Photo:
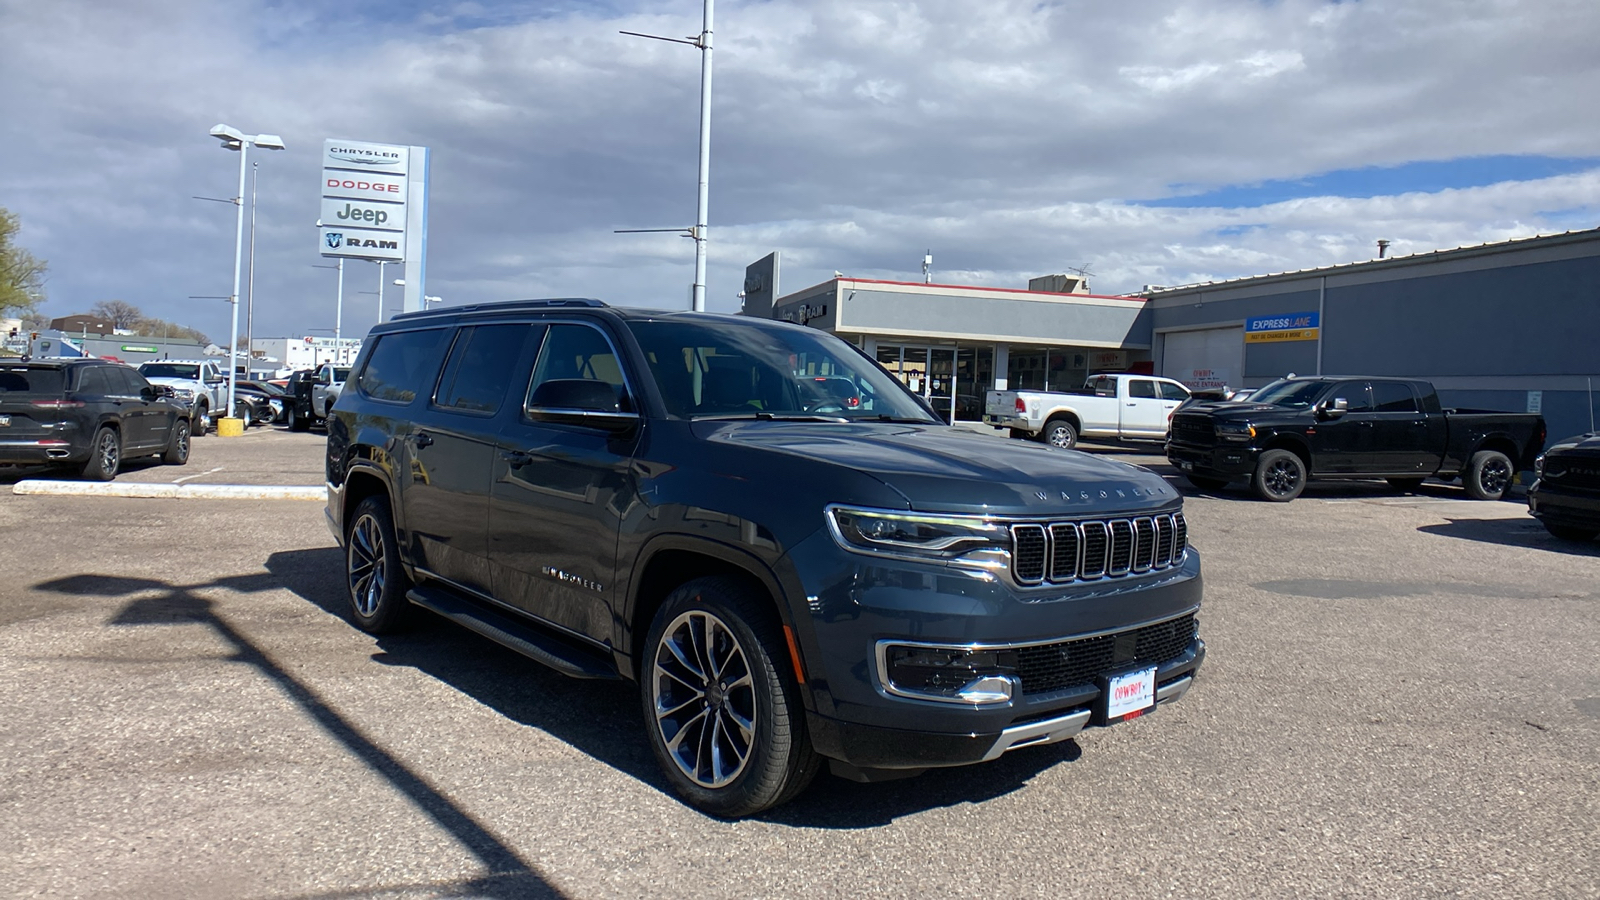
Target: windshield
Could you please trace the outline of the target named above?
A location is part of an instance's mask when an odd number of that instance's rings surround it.
[[[1250,402],[1269,404],[1283,407],[1300,409],[1310,407],[1316,397],[1328,387],[1329,382],[1322,381],[1277,380],[1249,395]]]
[[[826,419],[900,421],[941,425],[899,383],[843,341],[824,332],[748,321],[680,320],[630,321],[629,326],[641,346],[670,415],[681,417],[819,418]]]
[[[171,378],[193,380],[199,380],[199,366],[192,364],[155,363],[147,363],[139,366],[139,372],[147,378]]]

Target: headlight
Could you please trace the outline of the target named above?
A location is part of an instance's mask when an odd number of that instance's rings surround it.
[[[1545,455],[1541,453],[1536,458],[1533,465],[1533,470],[1536,478],[1542,478],[1544,473]]]
[[[1250,440],[1256,436],[1256,431],[1253,426],[1245,423],[1221,422],[1215,426],[1216,433],[1220,437],[1231,440]]]
[[[1001,523],[979,516],[932,515],[832,506],[827,509],[828,524],[835,540],[844,549],[859,553],[939,563],[981,569],[1003,569],[1009,560],[1011,540],[1009,530]]]

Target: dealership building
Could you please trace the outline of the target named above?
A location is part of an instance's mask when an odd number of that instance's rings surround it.
[[[1093,371],[1143,371],[1172,377],[1196,387],[1257,387],[1289,373],[1410,377],[1432,380],[1446,406],[1540,412],[1554,438],[1589,430],[1597,409],[1593,390],[1600,387],[1600,235],[1596,229],[1195,285],[1147,290],[1133,297],[1084,294],[1083,280],[1061,275],[1034,279],[1027,290],[837,278],[786,295],[778,293],[778,254],[773,254],[747,267],[743,313],[793,321],[835,333],[862,348],[938,408],[972,420],[989,388],[1062,389],[1076,387]]]

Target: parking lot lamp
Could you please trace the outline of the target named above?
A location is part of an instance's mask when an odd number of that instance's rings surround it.
[[[237,198],[236,250],[234,264],[233,290],[230,296],[231,312],[231,326],[229,348],[230,364],[228,388],[227,417],[235,418],[239,315],[239,303],[244,247],[244,195],[246,184],[248,147],[253,146],[265,149],[281,150],[285,148],[280,136],[268,134],[248,135],[228,125],[218,124],[209,131],[210,135],[218,139],[225,149],[238,151],[240,155],[239,188]]]

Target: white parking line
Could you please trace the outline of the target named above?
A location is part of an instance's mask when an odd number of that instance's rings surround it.
[[[170,483],[179,484],[192,479],[199,478],[218,472],[223,471],[225,467],[219,466],[205,472],[198,473],[181,477]]]

